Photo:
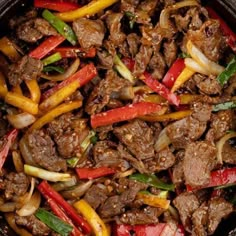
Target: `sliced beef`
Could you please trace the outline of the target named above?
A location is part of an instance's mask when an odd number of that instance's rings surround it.
[[[183,168],[185,180],[186,184],[188,184],[194,187],[204,186],[204,185],[208,184],[210,178],[210,174],[211,170],[215,167],[216,163],[216,147],[209,143],[205,141],[198,141],[187,145],[183,162]]]
[[[180,215],[180,217],[181,221],[184,226],[185,229],[189,232],[191,232],[192,225],[191,223],[191,219],[192,215],[194,212],[199,206],[199,202],[196,196],[192,193],[182,193],[176,197],[173,201],[174,205],[177,209]]]
[[[225,135],[227,131],[232,129],[234,116],[233,115],[233,111],[231,110],[227,110],[223,111],[220,111],[216,113],[212,114],[211,119],[211,124],[210,124],[212,131],[213,129],[214,136],[214,140],[218,140],[219,139]]]
[[[99,83],[94,89],[91,93],[88,99],[85,107],[85,111],[90,115],[95,114],[101,112],[104,107],[108,104],[111,97],[113,93],[118,92],[123,88],[129,85],[130,84],[128,81],[121,78],[112,70],[108,70],[108,71],[104,80],[103,78]]]
[[[141,210],[139,209],[133,209],[122,214],[120,218],[118,219],[124,224],[133,225],[152,224],[156,224],[158,223],[159,209],[155,207],[147,207]]]
[[[164,42],[163,46],[164,48],[164,52],[163,54],[165,58],[165,61],[168,67],[170,67],[175,60],[176,60],[177,56],[177,50],[178,50],[175,40],[171,39],[171,40]]]
[[[39,166],[46,169],[50,171],[66,171],[67,168],[66,161],[58,156],[56,152],[54,143],[50,136],[43,131],[41,130],[34,130],[34,131],[25,135],[20,141],[20,150],[26,164],[34,165],[35,166]]]
[[[162,171],[160,170],[165,170],[173,166],[175,162],[176,158],[175,157],[169,148],[170,147],[167,147],[159,152],[155,157],[149,160],[145,161],[145,165],[147,165],[148,170],[150,170],[151,172]]]
[[[222,57],[222,53],[224,50],[225,45],[224,44],[224,40],[222,32],[220,28],[220,24],[219,21],[211,19],[212,20],[207,20],[201,27],[199,30],[195,31],[189,31],[188,33],[188,37],[209,59],[214,61],[217,62]]]
[[[108,53],[106,52],[108,51],[97,51],[97,56],[99,60],[99,67],[103,68],[104,69],[112,69],[113,65],[113,56]]]
[[[102,204],[103,204],[108,197],[108,192],[104,189],[100,187],[97,185],[92,185],[92,187],[87,191],[86,192],[85,197],[84,195],[84,200],[89,203],[89,205],[96,209]]]
[[[17,225],[26,227],[33,235],[40,236],[49,235],[51,231],[50,228],[41,221],[34,216],[35,215],[25,216],[20,216],[16,215],[15,217],[15,221]]]
[[[173,183],[177,185],[182,183],[184,180],[183,164],[183,160],[185,153],[185,151],[181,150],[176,153],[176,159],[177,159],[176,163],[173,167],[172,178]]]
[[[105,32],[105,28],[103,22],[100,20],[93,20],[84,18],[80,18],[74,21],[73,22],[73,30],[74,30],[80,45],[84,48],[89,48],[94,46],[96,47],[100,47],[102,44],[104,37]]]
[[[208,222],[208,207],[206,203],[205,201],[196,211],[195,210],[192,216],[193,230],[192,235],[197,236],[207,236],[207,231],[206,227]]]
[[[4,179],[5,193],[5,198],[9,200],[10,199],[14,196],[23,196],[27,191],[30,183],[28,177],[23,173],[16,173],[12,172],[8,174],[7,173],[5,180]]]
[[[81,156],[83,151],[81,147],[81,144],[86,137],[88,135],[89,131],[86,125],[86,120],[82,119],[81,118],[76,116],[71,113],[66,113],[49,123],[48,129],[47,129],[49,133],[53,137],[55,142],[56,142],[57,149],[60,155],[64,158],[68,158],[76,156],[80,157]]]
[[[8,76],[9,82],[12,86],[16,86],[20,84],[23,80],[28,80],[37,79],[40,75],[43,68],[43,64],[40,60],[27,56],[23,56],[19,61],[14,64],[10,65],[9,68],[7,76]]]
[[[211,199],[208,203],[209,207],[208,212],[209,216],[208,225],[208,234],[211,235],[213,234],[219,224],[222,219],[226,217],[231,213],[233,212],[233,205],[225,200],[225,199],[219,197]]]
[[[154,52],[152,56],[148,65],[150,70],[153,77],[153,78],[158,79],[162,79],[165,73],[165,71],[166,65],[165,60],[163,56],[160,52]]]
[[[212,106],[210,104],[199,102],[194,102],[192,105],[193,112],[191,116],[195,119],[201,122],[206,122],[210,121],[212,109]]]
[[[141,0],[122,0],[121,3],[121,11],[124,12],[129,12],[134,13],[134,12],[140,1]]]
[[[110,33],[109,38],[110,41],[116,46],[118,46],[123,43],[126,38],[126,36],[121,30],[121,20],[123,17],[123,13],[111,13],[107,15],[106,19],[106,23]]]
[[[151,129],[144,121],[138,120],[134,120],[129,123],[119,127],[114,128],[114,133],[119,139],[122,143],[126,145],[127,149],[135,156],[139,159],[143,159],[152,158],[154,155],[154,144],[153,133]]]
[[[57,35],[57,31],[45,20],[41,18],[34,18],[36,19],[31,19],[19,25],[17,29],[17,34],[18,38],[25,41],[26,42],[30,43],[34,43],[41,39],[44,36]]]
[[[132,58],[135,57],[135,56],[138,52],[140,41],[140,37],[135,33],[131,33],[127,35],[127,40],[129,48],[130,53]]]
[[[236,147],[233,145],[231,145],[231,141],[227,141],[227,143],[226,141],[223,147],[222,154],[223,163],[224,162],[230,164],[236,165]]]
[[[137,77],[139,77],[145,71],[147,66],[150,61],[152,54],[153,51],[151,47],[149,46],[141,45],[138,52],[135,57],[135,62],[133,74]]]

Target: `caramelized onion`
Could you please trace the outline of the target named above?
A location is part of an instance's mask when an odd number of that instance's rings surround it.
[[[27,127],[35,122],[36,118],[32,114],[25,112],[18,114],[7,115],[7,118],[9,122],[14,128],[21,129]]]
[[[165,148],[171,144],[171,140],[170,139],[167,135],[166,132],[166,128],[164,128],[159,135],[159,136],[154,146],[154,147],[156,151],[157,152],[158,152]]]
[[[22,159],[19,153],[20,152],[14,151],[12,153],[12,157],[15,169],[16,169],[17,173],[23,172],[24,170],[24,164]]]
[[[7,202],[1,205],[0,206],[0,212],[14,212],[17,207],[17,203],[15,202]]]
[[[77,182],[77,178],[75,176],[71,176],[73,177],[68,181],[62,182],[58,182],[52,185],[53,189],[56,191],[61,191],[69,188],[70,187],[75,186]]]
[[[194,60],[191,58],[185,58],[185,63],[186,67],[187,67],[193,71],[196,72],[206,75],[210,75],[210,72],[207,70],[202,66]]]

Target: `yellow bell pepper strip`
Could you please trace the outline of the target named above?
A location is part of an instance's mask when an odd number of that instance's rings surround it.
[[[47,199],[51,198],[53,200],[59,205],[70,218],[74,223],[77,226],[81,228],[86,235],[88,235],[90,234],[92,230],[90,224],[81,216],[76,212],[75,208],[72,207],[58,192],[53,189],[53,187],[46,181],[44,180],[38,185],[38,189],[43,196]]]
[[[140,119],[151,122],[158,122],[156,121],[160,122],[169,121],[178,120],[186,117],[192,114],[192,111],[190,110],[185,110],[183,111],[179,111],[166,114],[160,115],[153,115],[141,116]]]
[[[42,14],[43,18],[49,22],[57,31],[69,41],[72,45],[76,45],[77,41],[77,38],[72,28],[67,24],[60,19],[48,10],[46,10],[48,9],[44,10]]]
[[[30,99],[22,95],[16,93],[8,92],[5,97],[5,102],[9,104],[18,108],[22,109],[22,110],[34,115],[38,113],[38,104],[33,101]]]
[[[5,55],[13,62],[15,62],[19,60],[21,56],[20,55],[17,51],[15,47],[14,46],[13,42],[11,42],[5,35],[4,37],[0,39],[0,51]]]
[[[5,77],[1,71],[0,72],[0,97],[3,98],[5,97],[8,91],[7,85],[6,82]]]
[[[18,134],[18,130],[16,129],[14,129],[12,130],[3,137],[4,142],[5,141],[2,146],[0,152],[0,169],[1,171],[2,167],[4,164],[8,155],[10,147],[11,147],[15,140]]]
[[[93,230],[93,233],[97,236],[109,236],[109,233],[105,224],[99,216],[95,211],[85,200],[81,199],[73,204],[73,205],[83,216],[88,222],[91,226]]]
[[[51,36],[44,41],[37,47],[32,51],[29,54],[29,56],[34,58],[37,59],[41,59],[54,49],[64,41],[65,41],[65,39],[64,37],[60,35],[55,35],[57,36]]]
[[[189,69],[190,68],[185,68],[180,74],[177,78],[172,88],[171,87],[171,91],[172,93],[179,89],[181,86],[182,85],[188,80],[190,79],[195,72]]]
[[[109,110],[108,111],[99,113],[91,116],[91,126],[94,128],[111,124],[118,122],[119,122],[136,118],[140,116],[152,113],[157,112],[161,109],[161,106],[157,104],[153,103],[145,102],[137,102],[139,103],[130,104],[122,107]]]
[[[86,5],[78,9],[77,10],[60,13],[57,13],[56,16],[60,18],[62,20],[67,22],[69,21],[73,21],[77,19],[82,17],[86,17],[94,15],[104,9],[112,5],[117,2],[119,1],[117,0],[94,0],[92,1]]]
[[[31,79],[33,80],[25,80],[25,82],[30,92],[31,98],[31,100],[35,102],[35,103],[39,103],[41,95],[41,93],[38,83],[36,79]]]
[[[45,57],[42,61],[44,66],[46,66],[50,64],[54,63],[62,59],[61,54],[58,52],[55,53],[51,55],[46,58]]]
[[[57,182],[59,181],[63,182],[71,180],[71,175],[67,173],[63,173],[48,171],[44,169],[40,168],[25,164],[24,167],[24,173],[31,176],[46,180],[53,182]]]
[[[20,85],[18,85],[13,87],[12,86],[11,92],[18,94],[23,95],[23,92]]]
[[[36,121],[29,129],[31,131],[35,129],[40,129],[46,124],[50,122],[54,119],[62,114],[63,114],[70,111],[74,110],[82,106],[82,101],[71,101],[73,102],[65,103],[64,103],[55,108],[51,110],[47,113],[41,117],[37,120]]]
[[[169,200],[162,198],[161,198],[156,195],[148,193],[140,192],[139,192],[136,197],[138,200],[142,200],[143,203],[150,206],[157,207],[164,209],[168,209],[168,208],[170,204],[170,200]]]

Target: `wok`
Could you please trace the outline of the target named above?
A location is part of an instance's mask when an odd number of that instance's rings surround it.
[[[0,36],[5,35],[8,30],[8,22],[13,16],[22,14],[33,1],[31,0],[0,0]],[[202,4],[208,5],[214,8],[217,12],[228,24],[232,30],[236,31],[236,0],[202,0]],[[232,213],[230,217],[222,221],[214,235],[215,236],[236,236],[236,213]],[[0,236],[12,236],[16,235],[8,226],[0,214]]]

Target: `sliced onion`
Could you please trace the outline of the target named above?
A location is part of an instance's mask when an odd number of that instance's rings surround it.
[[[211,73],[206,69],[194,60],[191,58],[185,58],[185,63],[186,67],[192,70],[192,71],[206,75],[210,75]]]
[[[69,188],[70,187],[72,187],[76,185],[77,183],[77,178],[75,176],[71,176],[73,177],[68,181],[62,182],[58,182],[52,185],[53,189],[58,192]]]
[[[234,137],[236,137],[236,132],[231,132],[233,133],[229,133],[224,136],[216,143],[217,153],[217,160],[219,164],[223,164],[223,160],[222,155],[223,148],[226,141]]]
[[[17,203],[15,202],[7,202],[1,205],[0,206],[0,212],[14,212],[17,207]]]
[[[18,129],[21,129],[27,127],[35,122],[36,120],[35,116],[32,115],[32,114],[25,112],[23,113],[17,114],[7,115],[7,118],[10,124],[14,127]]]
[[[188,52],[195,61],[211,73],[211,74],[216,75],[217,75],[223,72],[225,68],[214,62],[208,59],[201,50],[196,47],[190,40],[188,40],[187,45],[186,44]]]
[[[127,86],[129,87],[124,87],[124,88],[120,90],[119,94],[119,98],[122,100],[132,100],[134,97],[134,90],[132,86]]]
[[[6,220],[9,225],[15,232],[16,233],[21,236],[31,236],[33,235],[26,230],[17,226],[15,222],[15,220],[14,213],[5,213],[4,216]]]
[[[136,169],[132,168],[128,170],[123,172],[117,172],[114,176],[114,178],[124,178],[131,175],[136,171],[134,170]]]
[[[20,152],[14,151],[13,150],[12,155],[13,163],[18,174],[19,173],[24,171],[24,164],[22,159],[19,153]]]
[[[166,132],[166,128],[164,128],[159,135],[159,136],[154,146],[154,147],[156,151],[157,152],[158,152],[165,148],[171,144],[171,140],[170,139],[167,135]]]
[[[41,196],[39,192],[37,191],[34,192],[34,193],[28,202],[27,202],[18,210],[15,212],[20,216],[28,216],[34,214],[39,207],[41,202]]]
[[[86,182],[84,182],[78,185],[74,188],[70,190],[68,190],[61,192],[61,194],[64,198],[69,199],[73,199],[78,198],[85,194],[86,191],[90,188],[93,183],[93,182],[94,181],[90,180]]]
[[[171,25],[170,24],[169,18],[170,14],[171,11],[176,10],[183,7],[192,6],[197,6],[199,5],[198,1],[194,0],[185,0],[187,1],[182,1],[177,3],[166,8],[161,11],[159,23],[161,28],[170,28]]]
[[[51,75],[43,74],[42,72],[41,76],[42,78],[53,81],[62,81],[74,74],[78,69],[79,65],[80,65],[80,61],[78,57],[71,65],[63,74],[55,75]]]

